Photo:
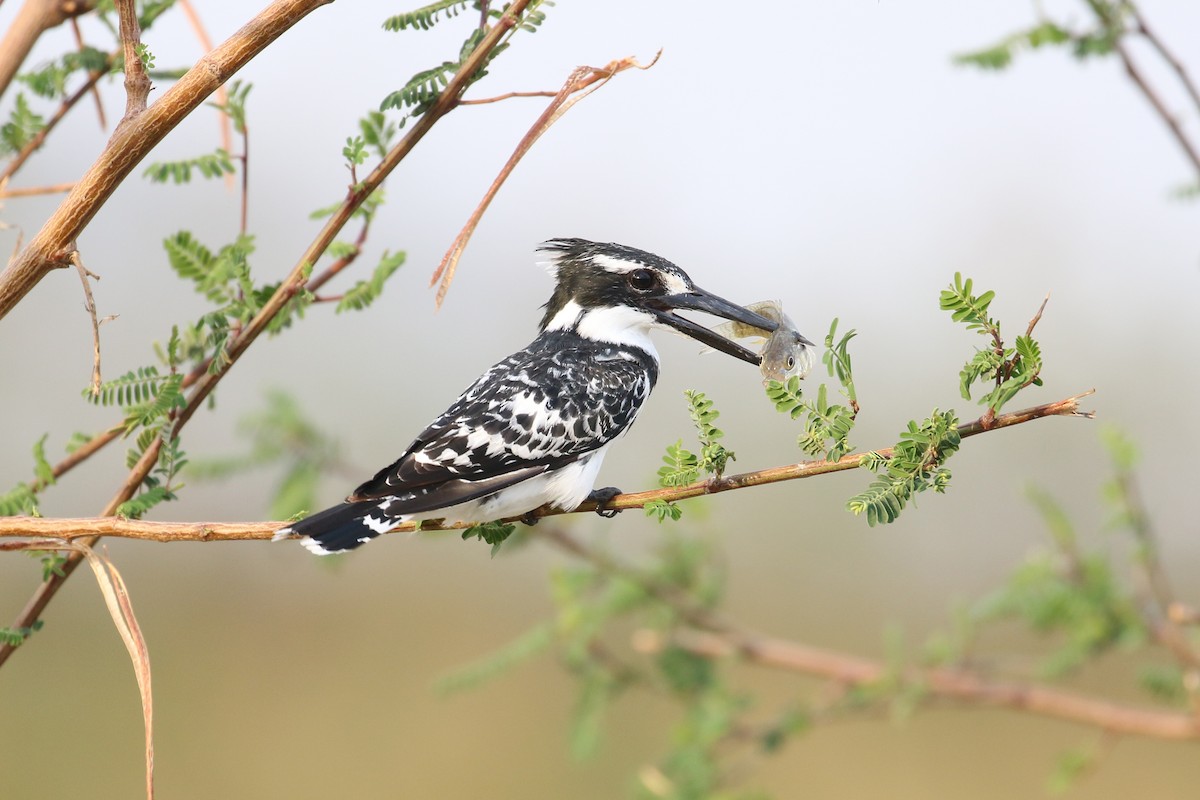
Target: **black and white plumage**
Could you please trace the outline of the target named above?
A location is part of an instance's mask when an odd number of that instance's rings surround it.
[[[658,355],[649,336],[650,328],[667,326],[756,365],[759,356],[672,312],[677,308],[697,309],[773,331],[774,322],[699,289],[679,267],[650,253],[624,246],[573,239],[554,239],[540,246],[557,285],[532,344],[492,366],[412,442],[403,455],[353,492],[345,502],[277,531],[275,539],[297,537],[314,553],[326,554],[353,549],[407,520],[440,519],[450,522],[482,522],[520,515],[546,504],[571,510],[590,496],[607,447],[629,428],[658,378]]]

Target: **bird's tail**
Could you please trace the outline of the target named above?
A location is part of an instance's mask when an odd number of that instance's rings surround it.
[[[388,519],[379,509],[378,501],[343,503],[312,515],[276,532],[273,539],[277,540],[299,536],[301,544],[316,555],[326,555],[348,551],[356,548],[385,532],[400,520]]]

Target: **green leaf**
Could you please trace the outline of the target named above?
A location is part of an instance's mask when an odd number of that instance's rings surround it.
[[[1139,683],[1142,688],[1156,699],[1162,702],[1178,705],[1183,703],[1188,698],[1188,692],[1185,685],[1183,672],[1177,664],[1166,665],[1158,664],[1144,666],[1139,673]]]
[[[682,447],[682,439],[673,444],[667,446],[666,454],[662,459],[665,465],[659,468],[657,472],[660,486],[667,487],[675,487],[690,484],[698,478],[700,473],[699,457]]]
[[[494,652],[475,662],[459,668],[439,679],[436,684],[437,692],[447,694],[474,688],[497,677],[523,662],[546,650],[554,640],[554,629],[550,623],[543,623],[536,626]]]
[[[397,109],[408,112],[412,116],[420,116],[432,105],[460,66],[458,63],[446,61],[435,67],[416,73],[399,89],[392,92],[381,101],[379,110]]]
[[[53,468],[46,459],[44,446],[49,434],[45,434],[33,445],[33,453],[35,464],[35,475],[39,483],[43,486],[53,485],[56,479],[54,473]]]
[[[192,237],[188,231],[181,231],[172,237],[164,240],[163,245],[167,253],[170,266],[182,277],[200,283],[206,279],[211,268],[213,256],[210,250]]]
[[[147,489],[135,497],[119,505],[116,511],[116,516],[128,519],[139,519],[153,507],[167,500],[175,499],[173,493],[162,486],[154,486]]]
[[[715,680],[715,668],[711,659],[696,654],[677,646],[667,646],[657,657],[657,664],[670,689],[678,694],[694,694],[711,687]]]
[[[976,67],[981,69],[999,71],[1010,65],[1017,50],[1024,48],[1035,49],[1067,43],[1071,40],[1069,32],[1054,23],[1046,21],[1033,28],[1009,36],[992,46],[975,51],[956,55],[953,60],[956,64]]]
[[[0,643],[10,647],[15,648],[22,644],[35,632],[40,631],[44,624],[42,620],[36,620],[32,625],[15,628],[7,627],[0,627]]]
[[[317,507],[316,499],[318,482],[321,474],[320,465],[310,460],[299,460],[287,471],[272,499],[270,513],[272,519],[287,519],[301,512]]]
[[[349,164],[357,166],[363,164],[367,157],[367,153],[364,139],[360,136],[346,138],[346,145],[343,149],[342,154]]]
[[[457,16],[468,5],[468,0],[440,0],[426,6],[387,18],[382,25],[385,31],[401,31],[407,29],[413,29],[428,30],[442,20]]]
[[[30,486],[24,483],[19,483],[12,489],[0,496],[0,516],[19,516],[36,514],[37,508],[37,495]]]
[[[8,121],[0,127],[0,153],[9,152],[18,152],[31,142],[44,127],[45,123],[44,118],[33,112],[28,103],[23,93],[18,93]]]
[[[360,281],[343,295],[336,308],[337,313],[348,310],[360,310],[369,306],[381,295],[386,281],[396,272],[406,259],[406,255],[403,251],[392,254],[385,250],[370,279],[366,281]]]
[[[227,86],[225,103],[211,102],[207,104],[227,115],[236,131],[241,135],[246,135],[246,102],[248,94],[253,87],[253,83],[244,83],[239,80],[234,80]]]
[[[916,494],[931,489],[942,494],[949,485],[951,474],[943,463],[958,450],[962,439],[957,429],[957,416],[951,411],[942,413],[935,409],[931,415],[920,424],[910,421],[893,449],[891,458],[886,459],[877,453],[865,455],[862,462],[874,471],[882,470],[883,474],[874,479],[864,491],[850,498],[847,503],[847,509],[857,516],[865,514],[869,526],[894,522]]]
[[[214,152],[183,160],[168,162],[156,162],[149,165],[143,172],[143,176],[156,183],[167,183],[182,184],[190,182],[194,173],[205,179],[219,178],[235,172],[232,156],[224,149],[218,148]]]
[[[101,383],[99,394],[92,394],[91,387],[84,389],[82,393],[84,397],[94,404],[105,406],[118,405],[124,407],[130,407],[152,401],[168,376],[161,375],[155,366],[149,365],[126,373],[120,377]]]
[[[1052,774],[1047,782],[1047,790],[1053,794],[1061,794],[1072,788],[1077,782],[1095,763],[1095,754],[1091,749],[1077,748],[1065,752],[1059,758]]]
[[[467,540],[474,538],[492,545],[492,557],[498,552],[501,546],[516,530],[516,525],[497,521],[493,521],[472,526],[463,531],[461,538]]]
[[[668,501],[660,500],[650,500],[644,506],[644,510],[647,517],[657,517],[658,522],[662,524],[668,518],[675,522],[682,517],[682,509],[676,504]]]
[[[379,111],[369,111],[366,116],[359,120],[359,126],[362,140],[365,144],[373,149],[381,159],[386,155],[397,132],[397,125],[387,119],[386,115]]]

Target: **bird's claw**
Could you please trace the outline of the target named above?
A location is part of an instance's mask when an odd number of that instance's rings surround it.
[[[618,488],[612,486],[593,490],[589,495],[587,499],[596,503],[596,507],[595,512],[600,516],[606,518],[612,518],[624,509],[607,508],[607,504],[614,498],[623,492]]]
[[[533,509],[521,515],[520,520],[522,523],[528,526],[534,526],[540,521],[541,517],[537,512],[537,509]]]

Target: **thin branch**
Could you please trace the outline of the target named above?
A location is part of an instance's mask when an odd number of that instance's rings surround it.
[[[188,523],[140,521],[111,518],[111,512],[100,518],[65,519],[23,517],[0,518],[0,537],[50,536],[69,540],[102,535],[162,542],[252,540],[270,539],[287,522],[220,523],[200,522]],[[700,481],[688,485],[616,495],[605,507],[623,510],[643,507],[651,501],[676,501],[704,495],[858,468],[865,453],[855,453],[834,462],[820,461],[795,464],[728,476],[718,481]],[[966,437],[1039,419],[1058,416],[1091,416],[1078,410],[1078,399],[1088,394],[997,416],[992,428],[984,428],[978,421],[959,426],[960,436]],[[400,524],[389,533],[421,531],[454,530],[470,527],[470,523],[443,524],[430,520]],[[565,510],[545,506],[531,513],[537,518],[595,511],[595,501],[587,501],[575,509]],[[887,456],[890,448],[873,451]],[[506,521],[519,522],[523,517],[511,517]]]
[[[94,398],[100,395],[101,388],[101,355],[99,329],[101,322],[98,318],[93,294],[91,290],[89,278],[99,280],[99,276],[87,270],[83,263],[78,249],[74,249],[70,255],[69,260],[76,268],[82,283],[85,296],[85,307],[89,314],[92,325],[94,349],[91,392]]]
[[[1142,610],[1147,623],[1157,641],[1169,650],[1184,667],[1194,671],[1200,669],[1200,655],[1172,617],[1172,609],[1177,605],[1176,598],[1159,555],[1159,548],[1156,534],[1132,473],[1122,468],[1117,471],[1116,484],[1127,513],[1127,521],[1138,547],[1137,557],[1146,589],[1153,606],[1153,611]]]
[[[276,0],[221,45],[201,59],[153,104],[126,124],[120,125],[94,164],[13,263],[0,273],[0,320],[49,273],[64,266],[64,257],[71,241],[76,239],[116,189],[152,148],[237,71],[276,39],[310,13],[331,0]]]
[[[1050,293],[1048,292],[1039,307],[1037,311],[1028,324],[1025,336],[1027,337],[1031,337],[1036,326],[1040,321],[1050,298]]]
[[[0,190],[0,199],[9,198],[36,196],[61,193],[70,191],[74,187],[75,183],[63,183],[54,185],[35,187],[24,187],[13,189],[4,188]]]
[[[341,207],[334,213],[285,279],[256,315],[230,342],[227,359],[222,368],[199,376],[183,410],[173,420],[172,430],[177,434],[245,351],[300,290],[310,270],[355,212],[438,121],[453,109],[471,79],[507,33],[514,28],[530,0],[514,0],[505,13],[487,33],[443,90],[435,102],[362,182],[352,187]],[[62,565],[60,574],[53,575],[39,586],[18,616],[14,627],[26,627],[36,620],[80,562],[81,558],[72,554]],[[160,435],[149,444],[117,493],[101,513],[105,517],[112,517],[120,505],[130,499],[157,462],[163,441]],[[260,20],[273,9],[279,15],[264,22],[271,34],[256,35],[247,25],[242,45],[250,50],[234,60],[239,66],[298,20],[289,18],[278,9],[292,5],[281,0],[260,15]],[[129,128],[141,126],[169,96],[182,85],[187,85],[194,68],[159,101],[141,115]],[[0,667],[13,654],[14,647],[0,643]],[[0,317],[5,311],[4,278],[7,273],[0,274]],[[329,0],[308,0],[307,11]],[[215,59],[238,35],[209,56]],[[93,545],[95,538],[84,538],[85,543]],[[121,175],[127,174],[132,164]]]
[[[431,278],[430,285],[440,282],[435,301],[436,306],[440,308],[454,276],[459,260],[480,220],[501,187],[520,161],[544,133],[576,103],[604,85],[618,73],[631,68],[645,70],[653,67],[661,54],[661,50],[650,63],[644,66],[632,57],[615,60],[601,68],[582,66],[574,69],[547,107],[523,137],[454,241]],[[579,92],[578,97],[570,97]]]
[[[107,121],[103,103],[95,83],[93,81],[91,91],[101,130],[107,129]],[[86,47],[79,24],[76,18],[72,18],[70,21],[71,26],[78,50],[81,54]],[[93,79],[97,80],[105,73],[102,71],[91,71],[88,75],[89,79]]]
[[[326,283],[342,271],[354,263],[361,254],[369,232],[371,218],[367,217],[362,225],[351,250],[343,256],[337,259],[320,274],[311,278],[305,285],[307,291],[314,293]]]
[[[911,669],[902,676],[906,683],[920,687],[932,698],[940,698],[973,704],[1003,707],[1092,726],[1107,731],[1164,739],[1183,740],[1200,740],[1200,720],[1185,713],[1157,711],[1118,704],[1104,699],[1073,693],[1043,684],[996,681],[964,668]],[[818,677],[848,686],[868,686],[893,677],[891,668],[885,664],[851,655],[743,631],[717,633],[702,631],[679,630],[668,640],[651,631],[639,631],[634,634],[633,646],[641,652],[658,653],[668,644],[708,658],[740,657],[755,664]]]
[[[1150,84],[1132,57],[1123,38],[1117,38],[1115,48],[1130,78],[1137,86],[1169,129],[1195,170],[1200,180],[1200,150],[1188,137],[1177,116],[1168,109],[1163,99]]]
[[[494,97],[478,99],[464,99],[459,101],[459,105],[465,106],[490,104],[514,98],[551,97],[555,97],[560,93],[553,91],[533,91],[527,92],[512,91]]]
[[[178,0],[177,5],[183,13],[189,25],[205,53],[213,51],[213,45],[210,37],[198,14],[189,0]],[[222,112],[218,117],[219,132],[221,141],[221,147],[227,152],[232,152],[232,123],[230,117],[227,113]],[[216,105],[226,106],[228,102],[228,96],[226,88],[223,84],[215,91]],[[233,174],[225,173],[224,178],[227,188],[232,189],[234,178]]]
[[[1147,40],[1160,56],[1176,73],[1178,78],[1190,97],[1197,112],[1200,113],[1200,92],[1181,61],[1168,49],[1163,41],[1150,29],[1141,11],[1132,0],[1126,0],[1126,5],[1132,14],[1137,26],[1136,30]]]
[[[618,575],[639,585],[644,591],[672,608],[680,617],[700,630],[676,630],[668,640],[658,631],[643,630],[633,633],[633,649],[657,655],[669,644],[708,658],[737,656],[757,664],[824,678],[844,689],[870,685],[897,677],[892,666],[845,653],[817,648],[766,636],[747,629],[698,604],[690,594],[672,585],[664,585],[628,565],[559,531],[538,531],[539,536],[608,575]],[[911,669],[900,677],[909,685],[923,689],[929,699],[948,699],[976,704],[1000,706],[1098,727],[1105,731],[1135,734],[1158,738],[1192,740],[1200,739],[1200,718],[1177,712],[1160,712],[1116,704],[1106,700],[1075,694],[1040,684],[1000,682],[966,668]]]
[[[114,4],[119,20],[119,31],[123,49],[126,97],[126,110],[123,118],[118,124],[118,130],[131,122],[146,109],[151,83],[138,51],[141,45],[140,36],[140,27],[134,0],[114,0]]]

